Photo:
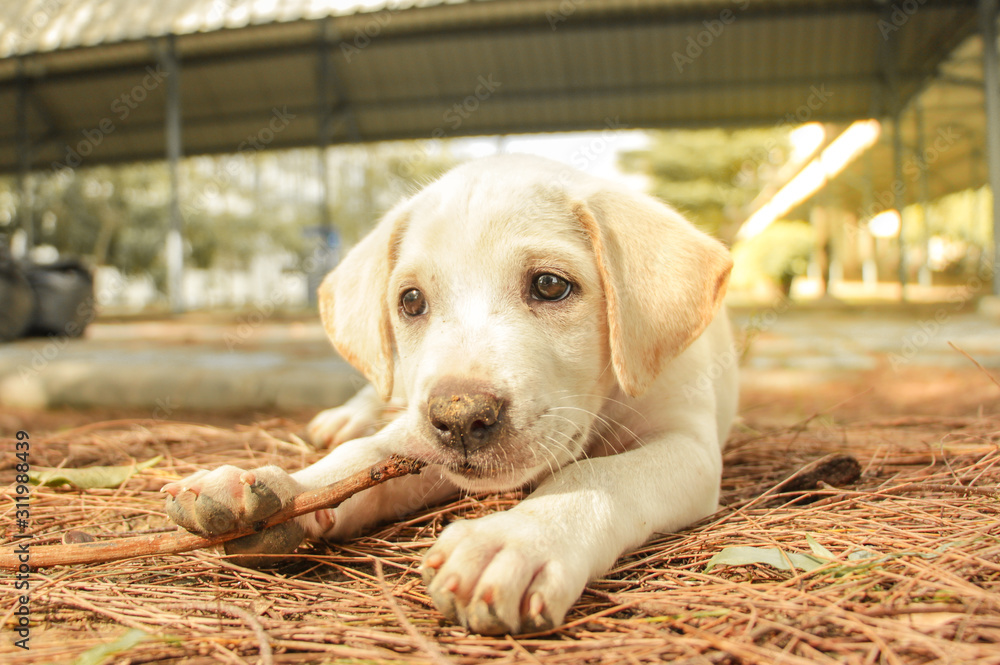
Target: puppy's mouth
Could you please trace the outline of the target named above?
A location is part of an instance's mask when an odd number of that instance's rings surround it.
[[[451,464],[447,467],[451,472],[469,479],[479,479],[490,478],[498,474],[500,470],[496,468],[485,468],[466,461],[461,463]]]

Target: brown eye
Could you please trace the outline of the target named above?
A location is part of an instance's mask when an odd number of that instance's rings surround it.
[[[401,300],[401,307],[404,313],[411,317],[419,316],[427,312],[427,302],[422,292],[417,289],[411,289],[403,293]]]
[[[559,301],[567,297],[572,290],[572,284],[563,278],[553,274],[548,273],[544,273],[536,276],[532,282],[531,293],[533,299],[545,301]]]

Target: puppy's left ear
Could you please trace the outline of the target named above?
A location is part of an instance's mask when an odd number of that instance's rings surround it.
[[[388,283],[398,240],[406,225],[407,215],[398,207],[385,215],[375,227],[349,252],[338,266],[325,277],[318,290],[319,311],[326,333],[339,353],[352,365],[364,374],[376,389],[381,399],[387,402],[392,393],[394,364],[394,341],[389,314]]]
[[[575,206],[576,214],[591,240],[605,294],[612,363],[620,386],[629,396],[638,396],[652,384],[666,363],[687,348],[711,322],[723,298],[732,264],[730,253],[721,243],[695,228],[676,211],[653,198],[623,189],[597,191]]]

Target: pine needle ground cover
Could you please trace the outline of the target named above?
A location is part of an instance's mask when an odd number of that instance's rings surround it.
[[[422,555],[447,523],[505,509],[522,498],[516,494],[462,497],[342,544],[307,543],[275,570],[257,571],[234,566],[212,551],[34,570],[30,575],[30,651],[15,647],[18,598],[14,575],[4,571],[0,580],[4,629],[0,663],[65,663],[573,663],[1000,663],[1000,418],[991,416],[866,418],[844,423],[828,413],[777,426],[750,413],[733,432],[726,454],[721,507],[716,514],[680,533],[664,534],[623,557],[609,574],[590,584],[561,627],[547,633],[512,637],[480,637],[444,621],[431,603],[417,570]],[[163,459],[112,489],[31,488],[32,547],[139,535],[174,528],[164,514],[160,486],[202,468],[229,463],[251,467],[273,463],[295,470],[322,456],[299,439],[305,420],[272,418],[245,427],[128,420],[87,422],[77,427],[32,432],[32,465],[70,468],[130,464],[162,455]],[[15,548],[14,452],[7,445],[2,458],[4,549]],[[834,454],[857,460],[858,478],[845,480],[826,464]]]

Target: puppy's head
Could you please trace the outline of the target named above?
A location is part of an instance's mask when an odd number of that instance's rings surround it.
[[[445,466],[457,483],[470,489],[497,489],[521,485],[582,455],[606,402],[644,393],[670,360],[686,348],[711,321],[723,294],[732,261],[724,247],[689,224],[675,211],[652,199],[544,159],[513,155],[483,159],[457,168],[387,214],[326,279],[320,289],[320,308],[326,331],[340,353],[366,375],[385,399],[395,390],[406,395],[408,410],[403,416],[408,453]]]

